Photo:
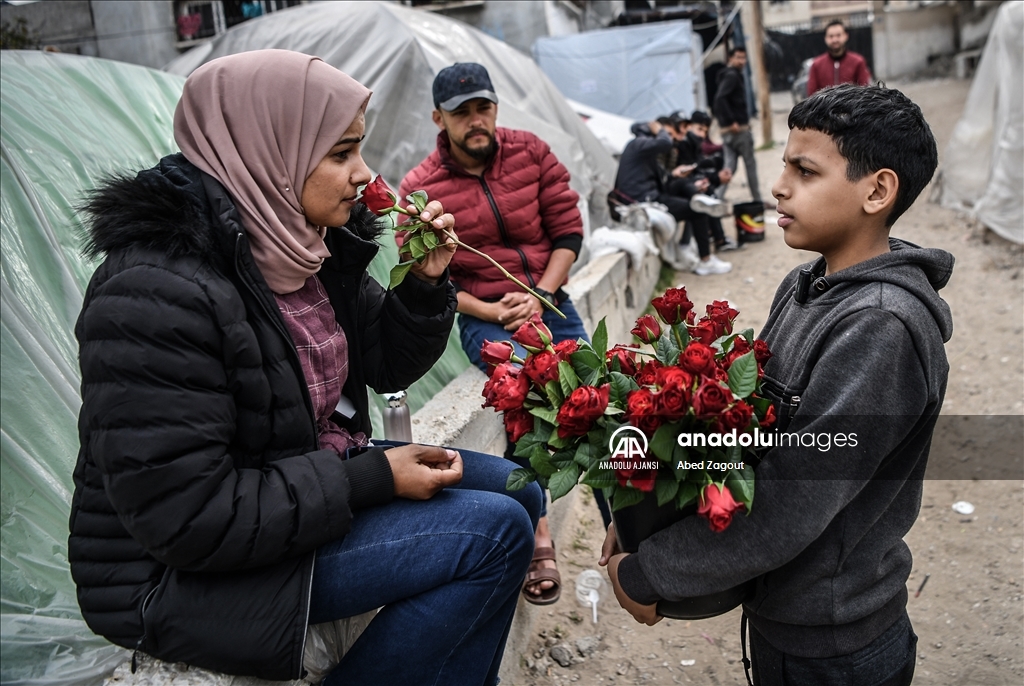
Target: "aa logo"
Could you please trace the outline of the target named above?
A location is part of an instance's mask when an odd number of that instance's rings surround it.
[[[648,440],[645,434],[635,427],[625,425],[614,431],[609,440],[609,450],[611,454],[610,460],[645,460],[648,447]]]

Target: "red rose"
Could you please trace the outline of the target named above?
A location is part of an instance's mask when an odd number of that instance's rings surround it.
[[[567,339],[558,343],[553,346],[554,351],[558,356],[560,360],[568,362],[570,361],[570,356],[579,350],[579,347],[577,341],[572,339]]]
[[[606,357],[609,367],[613,369],[612,360],[618,360],[619,366],[619,371],[623,374],[629,376],[634,376],[637,371],[636,354],[633,350],[639,347],[634,344],[627,347],[621,346],[617,346],[606,353]]]
[[[360,201],[364,204],[374,213],[381,216],[390,213],[397,203],[397,197],[391,190],[384,181],[382,176],[378,175],[373,181],[366,185],[361,196]]]
[[[509,341],[491,341],[485,340],[481,348],[480,354],[483,361],[492,367],[510,360],[514,352],[514,347]]]
[[[760,422],[760,426],[763,428],[770,428],[776,421],[776,415],[774,405],[769,405],[764,418]]]
[[[526,434],[530,432],[534,429],[534,417],[526,410],[520,408],[506,411],[503,418],[508,440],[512,443],[516,443]]]
[[[536,313],[526,320],[512,336],[512,340],[518,343],[531,352],[535,353],[545,349],[551,343],[552,335],[549,329],[542,321],[540,314]]]
[[[691,374],[677,366],[659,366],[654,373],[655,384],[661,388],[672,386],[684,387],[688,390],[692,390],[692,386],[693,378]]]
[[[713,483],[705,487],[697,513],[709,520],[709,528],[715,533],[723,531],[730,525],[735,512],[746,507],[741,503],[737,503],[729,490]]]
[[[701,375],[710,375],[714,373],[715,361],[715,350],[707,345],[699,341],[692,341],[687,346],[680,357],[678,363],[680,367],[694,374]]]
[[[626,469],[615,469],[615,475],[620,485],[624,487],[631,486],[643,492],[651,492],[654,488],[657,475],[657,469],[637,469],[630,468]]]
[[[550,381],[558,380],[559,376],[558,365],[560,360],[556,354],[548,351],[541,351],[543,352],[528,356],[523,366],[523,371],[529,379],[542,388]]]
[[[753,408],[746,402],[740,400],[727,410],[720,415],[720,420],[723,426],[726,431],[733,429],[740,431],[744,430],[749,427],[751,419],[753,415]]]
[[[693,378],[689,373],[675,366],[658,369],[657,380],[662,389],[653,396],[655,413],[664,421],[677,421],[687,414],[690,406],[692,392]]]
[[[689,329],[691,338],[709,346],[718,338],[717,329],[713,322],[702,318],[698,323]]]
[[[665,322],[669,324],[674,324],[685,320],[688,314],[693,308],[693,303],[688,299],[685,288],[669,288],[663,296],[652,299],[651,304]]]
[[[652,386],[658,384],[658,379],[657,375],[659,370],[664,367],[657,359],[649,359],[643,365],[637,373],[635,379],[638,385],[642,387],[647,386]]]
[[[767,343],[759,339],[755,339],[753,347],[756,361],[761,365],[767,362],[772,356],[772,354],[769,349]]]
[[[507,411],[521,408],[529,390],[529,380],[522,372],[521,368],[509,362],[505,362],[497,365],[489,380],[484,384],[483,393],[485,400],[483,407],[492,407],[499,411]]]
[[[717,381],[706,379],[700,386],[693,397],[693,405],[696,415],[702,419],[712,419],[725,409],[732,400],[732,394],[727,388],[723,388]]]
[[[739,314],[738,310],[731,307],[728,301],[717,301],[717,300],[706,306],[706,310],[707,316],[711,319],[720,319],[731,323]]]
[[[636,324],[631,333],[644,343],[649,344],[653,343],[658,339],[661,334],[661,327],[654,315],[646,314],[636,320]]]
[[[595,421],[604,413],[609,401],[610,387],[606,385],[599,388],[591,386],[581,386],[577,388],[567,397],[557,413],[558,433],[560,438],[585,435],[592,427]]]
[[[630,424],[639,429],[649,436],[653,435],[662,422],[656,413],[654,402],[654,395],[646,387],[630,392],[627,396],[627,408],[626,417]]]
[[[750,351],[751,347],[746,338],[739,335],[733,339],[733,343],[730,352],[737,352],[742,355]]]

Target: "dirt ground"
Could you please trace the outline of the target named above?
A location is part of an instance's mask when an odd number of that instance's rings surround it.
[[[915,683],[924,686],[991,686],[1019,684],[1024,680],[1024,551],[1024,485],[1018,477],[1004,480],[926,480],[921,515],[907,538],[916,560],[908,583],[910,616],[919,639]],[[596,625],[575,598],[574,579],[584,569],[595,569],[603,535],[600,518],[589,493],[583,493],[563,536],[558,560],[563,580],[562,600],[540,616],[527,654],[520,656],[519,684],[746,684],[740,660],[739,610],[705,621],[664,620],[653,628],[635,623],[605,588]],[[928,202],[929,188],[894,228],[893,235],[920,245],[945,249],[957,257],[954,275],[942,294],[953,311],[955,333],[946,348],[950,371],[943,415],[1024,415],[1024,306],[1021,249],[948,210]],[[675,283],[686,285],[690,297],[697,305],[726,297],[741,311],[737,325],[761,330],[778,282],[794,267],[813,256],[789,249],[769,212],[765,241],[721,256],[735,265],[731,274],[706,277],[677,273]],[[942,79],[894,84],[921,106],[938,140],[940,158],[960,113],[970,85],[968,81]],[[757,153],[764,198],[781,170],[789,103],[773,95],[774,148]],[[741,172],[730,188],[728,197],[742,201],[750,198]],[[950,506],[961,499],[976,505],[972,516],[955,513]],[[1009,443],[1024,452],[1024,436]],[[915,593],[927,574],[928,583],[917,598]]]

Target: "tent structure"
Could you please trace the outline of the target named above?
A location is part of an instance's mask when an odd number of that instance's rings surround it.
[[[978,66],[963,112],[945,152],[941,173],[941,204],[969,212],[1002,237],[1019,244],[1024,243],[1024,81],[1020,78],[1024,68],[1024,3],[1008,2],[1001,5]]]
[[[458,61],[482,63],[489,71],[499,99],[498,125],[531,131],[547,142],[571,175],[571,186],[580,193],[583,216],[595,225],[609,222],[605,196],[613,185],[617,164],[539,67],[526,55],[472,27],[444,16],[392,3],[372,2],[331,2],[304,5],[277,12],[244,23],[178,58],[164,68],[173,74],[186,75],[205,62],[220,56],[256,49],[273,48],[288,49],[318,56],[374,90],[367,111],[367,138],[363,152],[369,164],[395,188],[403,176],[435,149],[437,129],[431,118],[433,78],[441,69]]]
[[[81,618],[67,560],[68,520],[78,445],[77,416],[80,405],[80,380],[74,329],[86,285],[97,264],[80,256],[81,224],[74,210],[84,193],[113,171],[129,172],[153,166],[161,157],[176,151],[172,130],[173,112],[184,82],[182,77],[123,63],[79,56],[4,50],[0,55],[0,267],[0,534],[2,589],[0,593],[0,682],[6,685],[65,686],[100,684],[127,653],[92,634]],[[454,330],[446,353],[427,376],[409,389],[409,406],[415,411],[468,365]],[[386,240],[369,271],[384,284],[398,256],[393,241]],[[381,400],[372,395],[371,419],[379,436]]]

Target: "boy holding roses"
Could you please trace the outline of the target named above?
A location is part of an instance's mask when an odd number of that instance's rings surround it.
[[[640,622],[654,624],[658,600],[707,595],[756,578],[756,590],[744,603],[744,620],[749,620],[754,684],[903,686],[912,682],[917,642],[905,607],[912,556],[903,538],[917,518],[931,437],[945,391],[948,367],[943,345],[953,331],[949,308],[936,292],[949,281],[953,256],[888,237],[890,228],[928,183],[937,165],[936,144],[919,108],[896,89],[844,85],[819,92],[791,110],[784,172],[773,188],[787,245],[820,253],[822,257],[791,272],[779,287],[761,337],[772,351],[761,387],[771,396],[778,419],[776,436],[856,434],[856,444],[830,445],[777,442],[757,467],[757,506],[717,534],[695,518],[687,518],[645,540],[634,555],[618,554],[612,530],[601,553],[620,602]],[[730,503],[702,503],[705,508],[728,507]]]

